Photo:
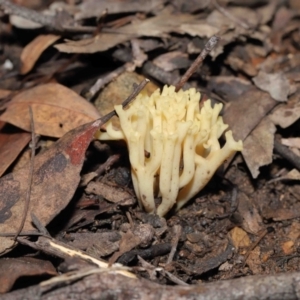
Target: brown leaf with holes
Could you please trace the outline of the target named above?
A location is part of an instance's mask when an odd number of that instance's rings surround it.
[[[9,291],[13,286],[16,280],[24,276],[28,277],[31,276],[46,275],[50,275],[54,276],[58,274],[57,273],[54,267],[51,262],[38,259],[30,257],[23,257],[19,258],[4,258],[0,259],[0,283],[1,281],[0,289],[0,293],[4,293]]]
[[[69,132],[57,142],[53,144],[49,150],[36,156],[34,162],[34,171],[31,189],[31,194],[29,210],[24,226],[23,231],[35,231],[31,221],[30,213],[33,212],[44,226],[48,224],[62,209],[64,209],[72,198],[80,181],[80,173],[84,160],[86,150],[96,131],[102,123],[101,119],[96,121],[83,125]],[[20,221],[23,215],[26,196],[26,192],[28,188],[29,165],[16,172],[8,174],[0,179],[0,233],[15,233],[20,225]],[[15,244],[12,238],[4,237],[0,237],[0,253],[4,253],[10,251]]]
[[[10,123],[29,132],[30,130],[29,106],[32,107],[36,134],[44,135],[54,137],[60,137],[69,131],[81,125],[94,120],[100,117],[99,113],[95,107],[73,91],[57,83],[49,83],[32,88],[16,95],[8,105],[6,111],[0,116],[0,120]]]
[[[24,75],[31,71],[34,66],[36,62],[45,50],[60,38],[61,37],[59,35],[49,34],[46,35],[40,35],[36,37],[33,41],[26,45],[22,52],[20,57],[22,65],[21,66],[20,74]]]
[[[0,162],[1,160],[0,169],[0,177],[15,160],[21,152],[31,139],[31,133],[23,132],[17,129],[17,130],[11,126],[0,121]]]

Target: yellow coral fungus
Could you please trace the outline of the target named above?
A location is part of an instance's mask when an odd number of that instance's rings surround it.
[[[242,141],[234,141],[231,130],[225,133],[226,144],[221,148],[218,140],[228,126],[219,115],[223,104],[216,104],[212,109],[210,100],[205,101],[203,107],[199,107],[200,94],[193,88],[186,91],[175,92],[175,86],[165,86],[160,94],[159,89],[150,96],[139,95],[128,109],[123,109],[121,105],[114,106],[120,120],[120,130],[114,129],[111,122],[107,123],[106,132],[98,132],[96,137],[101,140],[124,139],[128,146],[133,184],[140,205],[148,212],[163,216],[176,204],[177,209],[183,206],[205,186],[220,165],[235,152],[242,150]],[[161,204],[156,208],[154,200],[155,196],[162,197]]]

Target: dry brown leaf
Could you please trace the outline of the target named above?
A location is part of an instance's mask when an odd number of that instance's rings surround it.
[[[286,174],[280,177],[275,179],[274,181],[283,180],[300,180],[300,173],[297,169],[293,169]]]
[[[0,121],[0,158],[1,163],[0,166],[0,177],[14,161],[31,139],[31,133],[22,132],[19,130],[13,130],[13,128],[8,128],[4,123]]]
[[[76,7],[79,11],[75,14],[75,19],[81,19],[101,16],[106,9],[108,14],[112,14],[134,12],[148,12],[161,5],[167,1],[165,0],[158,0],[144,1],[142,6],[140,1],[134,0],[108,0],[110,1],[104,0],[88,0],[81,2],[83,3]]]
[[[299,238],[300,234],[300,223],[297,221],[293,221],[289,231],[288,236],[291,240],[295,241]]]
[[[119,245],[121,238],[121,234],[117,231],[112,231],[105,232],[89,232],[71,233],[67,235],[73,241],[68,243],[73,247],[83,250],[87,250],[89,254],[92,250],[99,257],[103,257],[111,254],[119,249]]]
[[[34,170],[32,182],[29,211],[24,226],[23,231],[36,231],[31,221],[30,212],[34,213],[42,224],[46,226],[61,210],[65,208],[73,196],[80,181],[80,173],[84,160],[86,150],[95,133],[102,123],[101,119],[81,126],[69,132],[52,146],[49,150],[36,156],[34,162]],[[0,178],[0,233],[15,233],[20,225],[20,221],[24,213],[26,194],[28,187],[29,166],[25,166],[23,169]],[[0,253],[2,254],[11,250],[17,244],[11,237],[0,237]]]
[[[100,117],[100,115],[95,107],[73,91],[57,83],[48,83],[50,84],[41,85],[20,93],[12,99],[12,101],[8,104],[5,112],[0,116],[0,120],[10,123],[29,132],[31,130],[28,106],[32,107],[35,125],[35,130],[37,134],[55,137],[60,137],[70,130]]]
[[[300,96],[299,92],[294,95],[291,98],[286,104],[282,104],[277,107],[277,108],[273,110],[269,117],[275,125],[278,125],[283,128],[287,128],[300,118]]]
[[[253,81],[257,87],[264,91],[268,92],[271,96],[274,99],[280,102],[284,102],[287,101],[287,98],[290,93],[291,89],[289,81],[284,73],[275,73],[269,74],[263,71],[260,71],[258,75],[254,78],[253,77]]]
[[[266,117],[260,123],[251,133],[244,141],[244,144],[242,153],[246,163],[251,173],[253,178],[257,178],[259,174],[259,167],[267,165],[272,162],[274,142],[274,135],[276,131],[276,127],[275,126],[270,119]]]
[[[263,211],[262,212],[263,217],[266,219],[272,219],[275,221],[281,221],[293,219],[298,218],[300,217],[300,202],[299,204],[298,202],[294,204],[292,208],[285,208],[283,203],[279,206],[274,209],[274,207],[265,207]]]
[[[95,105],[100,113],[104,115],[108,113],[114,109],[114,105],[121,104],[132,92],[134,84],[138,84],[146,78],[134,72],[128,72],[126,71],[120,75],[114,80],[105,87],[99,94],[95,101]],[[145,87],[141,93],[145,93],[150,95],[159,87],[152,82],[149,82]],[[113,124],[118,127],[119,122],[119,118],[113,118]]]
[[[43,27],[41,24],[37,23],[25,18],[15,15],[10,15],[9,18],[10,24],[18,28],[25,29],[35,29]]]
[[[12,93],[12,91],[3,89],[0,89],[0,98],[2,98],[6,97]]]
[[[209,5],[211,1],[209,0],[201,0],[203,1],[195,0],[188,0],[190,1],[182,0],[173,0],[172,3],[172,5],[176,6],[178,10],[185,12],[191,13],[195,13],[194,12],[206,9]]]
[[[258,90],[258,89],[253,88],[248,90],[232,101],[229,104],[225,109],[223,118],[225,123],[229,125],[233,132],[236,140],[240,139],[244,140],[249,134],[260,122],[278,102],[271,98],[269,94]]]
[[[194,23],[185,23],[181,24],[179,28],[180,28],[181,31],[186,33],[192,36],[198,36],[204,38],[209,38],[219,32],[219,28],[208,24],[204,20],[202,23],[199,21],[198,21]]]
[[[24,276],[28,277],[29,276],[39,276],[47,274],[48,275],[58,275],[54,267],[51,262],[30,257],[21,257],[19,258],[4,258],[0,259],[0,283],[1,281],[0,289],[0,293],[4,293],[9,291],[13,286],[16,280]]]
[[[151,242],[155,232],[153,227],[149,224],[141,224],[137,225],[133,228],[128,230],[122,237],[122,238],[120,242],[119,251],[114,253],[114,255],[109,259],[109,263],[112,264],[123,254],[127,252],[140,245],[143,247],[148,246]]]
[[[281,141],[282,144],[289,147],[294,147],[300,149],[300,138],[282,138]]]
[[[238,252],[239,248],[241,248],[248,247],[250,244],[250,239],[246,231],[238,227],[234,227],[229,233],[234,246]]]
[[[241,22],[245,23],[246,24],[250,27],[252,28],[256,28],[260,23],[260,17],[257,13],[257,12],[252,9],[244,7],[227,7],[226,9],[228,13],[234,17]],[[245,31],[245,29],[239,25],[239,23],[232,20],[218,10],[213,10],[209,16],[207,18],[207,22],[208,24],[216,27],[219,28],[232,27],[230,28],[237,27],[240,31]]]
[[[260,256],[261,256],[261,248],[258,246],[251,251],[246,261],[248,266],[254,275],[255,274],[261,274],[263,269]]]
[[[283,250],[284,254],[289,255],[293,253],[294,251],[294,241],[286,241],[288,242],[284,242],[281,246],[282,250]]]
[[[60,36],[51,34],[46,34],[48,35],[40,35],[38,36],[32,41],[28,44],[26,46],[23,50],[20,58],[22,63],[21,67],[20,74],[24,75],[31,71],[36,62],[44,51],[55,42],[60,38]]]
[[[259,213],[257,208],[254,203],[246,194],[239,190],[238,197],[239,204],[237,212],[242,216],[242,221],[241,226],[245,231],[249,233],[256,234],[262,229],[262,223],[263,225],[262,219]]]
[[[159,15],[142,21],[137,21],[129,25],[113,30],[113,33],[103,32],[92,38],[76,41],[67,41],[62,44],[55,45],[55,48],[62,52],[73,53],[93,53],[106,50],[126,41],[142,36],[163,37],[167,37],[169,32],[175,32],[183,34],[186,33],[180,28],[181,24],[190,22],[194,24],[195,16],[188,14],[182,14],[174,15],[167,12],[161,12]]]
[[[153,63],[157,66],[168,72],[178,69],[183,68],[187,68],[191,65],[191,61],[188,59],[188,55],[185,53],[178,51],[171,51],[173,52],[168,52],[164,54],[160,55],[153,60]]]
[[[252,84],[248,80],[233,76],[211,76],[209,81],[208,84],[208,89],[214,92],[220,96],[225,99],[232,99],[236,98],[251,88]]]
[[[135,202],[134,197],[130,193],[123,189],[100,182],[90,182],[85,190],[88,194],[92,193],[94,194],[103,196],[105,199],[111,202],[116,203],[125,201],[128,202],[128,205],[136,203]]]

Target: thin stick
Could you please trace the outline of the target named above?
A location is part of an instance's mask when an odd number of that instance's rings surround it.
[[[220,39],[220,37],[215,35],[213,35],[206,44],[204,48],[196,59],[192,64],[190,67],[182,77],[181,79],[176,85],[175,91],[178,92],[193,74],[195,73],[197,69],[203,62],[206,57],[218,43]]]
[[[281,157],[285,159],[293,165],[298,170],[300,170],[300,165],[299,156],[295,154],[287,147],[281,144],[279,141],[275,140],[274,143],[274,149]]]
[[[182,232],[182,227],[179,225],[175,225],[174,224],[173,231],[174,236],[173,236],[171,244],[172,244],[172,247],[168,258],[166,264],[170,264],[173,260],[178,244],[180,236]]]
[[[28,212],[29,208],[31,194],[32,182],[34,170],[34,162],[36,145],[36,141],[35,130],[33,114],[31,106],[29,106],[29,112],[31,127],[31,131],[32,135],[31,140],[32,138],[31,145],[31,153],[30,166],[28,180],[28,186],[26,195],[24,211],[22,219],[19,227],[14,237],[14,240],[16,240],[18,236],[21,232],[24,226]]]

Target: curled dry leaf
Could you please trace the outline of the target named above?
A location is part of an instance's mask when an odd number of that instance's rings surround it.
[[[246,163],[251,173],[253,178],[257,178],[259,174],[259,167],[267,165],[272,162],[274,142],[274,135],[276,131],[275,125],[266,116],[260,123],[251,133],[244,141],[244,147],[242,153]]]
[[[30,213],[32,212],[36,215],[40,222],[45,226],[63,209],[65,208],[73,196],[80,181],[80,173],[84,160],[86,150],[96,131],[102,123],[101,119],[96,121],[83,125],[69,132],[52,146],[49,150],[35,157],[29,211],[24,226],[23,231],[36,231],[31,222]],[[15,233],[19,227],[24,211],[26,193],[28,186],[29,167],[27,166],[18,171],[7,175],[0,179],[0,233]],[[0,237],[0,254],[10,251],[16,243],[10,237]]]
[[[21,54],[21,60],[22,64],[21,67],[20,74],[24,75],[31,71],[36,62],[41,55],[46,49],[60,38],[60,36],[58,35],[49,34],[45,35],[40,35],[28,44],[26,46],[23,50]]]
[[[9,291],[13,286],[17,279],[23,276],[35,276],[48,274],[49,275],[58,275],[54,267],[51,262],[38,259],[30,257],[22,257],[20,258],[4,258],[0,259],[0,283],[1,281],[0,289],[0,293],[4,293]]]
[[[258,209],[255,204],[246,194],[241,191],[238,194],[238,198],[239,204],[237,212],[241,217],[242,223],[240,224],[243,229],[244,230],[249,233],[253,234],[257,234],[262,228],[263,221],[261,216],[259,213]]]
[[[81,125],[94,120],[100,117],[99,113],[95,107],[73,91],[57,83],[48,83],[50,84],[41,85],[20,93],[12,99],[12,101],[8,104],[5,112],[0,116],[0,120],[10,123],[26,131],[30,131],[30,120],[28,107],[31,106],[33,113],[35,125],[35,130],[37,134],[55,137],[60,137],[69,131]]]
[[[9,18],[10,24],[18,28],[25,29],[35,29],[40,28],[43,26],[40,24],[16,15],[10,15]]]
[[[13,130],[11,127],[9,131],[6,124],[0,121],[0,162],[1,160],[0,169],[0,177],[15,160],[20,153],[29,142],[31,139],[31,135],[30,133]]]

